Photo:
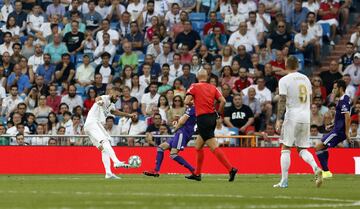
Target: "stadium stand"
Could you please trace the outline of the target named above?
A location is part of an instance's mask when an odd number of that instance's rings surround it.
[[[191,11],[182,10],[182,1],[164,0],[166,7],[159,6],[159,1],[143,0],[137,5],[131,0],[107,1],[103,7],[93,0],[79,0],[27,3],[17,0],[0,1],[0,78],[1,124],[4,129],[0,134],[9,137],[0,137],[0,145],[17,145],[14,135],[24,132],[27,144],[32,145],[31,138],[37,134],[37,126],[44,125],[45,134],[66,136],[56,137],[58,145],[88,145],[89,141],[83,140],[79,143],[74,136],[83,134],[82,126],[96,96],[106,94],[113,85],[123,89],[123,94],[116,104],[117,108],[125,112],[139,112],[138,122],[117,117],[114,124],[105,124],[105,128],[111,135],[127,135],[134,124],[142,129],[136,135],[151,133],[155,136],[171,134],[173,125],[184,112],[183,100],[187,89],[194,81],[194,76],[202,67],[211,74],[209,82],[218,87],[227,98],[226,108],[231,108],[234,93],[242,93],[254,115],[254,136],[260,140],[272,138],[271,143],[280,134],[272,131],[276,118],[275,114],[278,96],[277,84],[279,79],[287,74],[284,63],[289,55],[297,56],[301,67],[299,70],[315,82],[321,78],[321,84],[314,84],[314,103],[319,109],[317,117],[319,135],[327,133],[325,126],[334,118],[330,111],[336,99],[331,94],[330,80],[342,78],[349,79],[347,93],[352,97],[352,117],[354,124],[359,123],[360,103],[357,98],[360,94],[358,74],[360,67],[360,42],[359,1],[323,0],[311,4],[297,0],[287,7],[284,0],[274,4],[266,0],[248,0],[214,1],[219,4],[207,6],[201,3]],[[135,145],[126,142],[129,137],[114,137],[112,145]],[[301,14],[308,28],[303,30],[293,19]],[[158,113],[162,116],[162,126],[153,126],[153,116]],[[357,69],[355,75],[343,75],[348,67]],[[228,135],[239,136],[239,129],[228,128]],[[135,144],[146,145],[144,137],[140,137]],[[335,9],[331,14],[327,12],[329,5]],[[210,11],[216,11],[216,22],[214,14],[210,19]],[[18,130],[18,124],[24,124],[26,128]],[[234,26],[231,20],[235,20],[241,24]],[[319,58],[316,49],[316,45],[320,45]],[[360,136],[359,128],[352,136]],[[243,145],[237,141],[231,144],[235,146]],[[207,35],[202,31],[207,23]],[[167,137],[157,137],[159,143]],[[309,17],[310,12],[314,14],[314,20]],[[310,44],[313,50],[305,51]],[[80,123],[72,121],[80,117]],[[45,95],[46,105],[41,101]],[[164,127],[171,131],[165,134]],[[258,146],[269,144],[258,142]],[[241,115],[246,113],[240,112],[233,115]],[[156,88],[149,88],[152,83]],[[49,144],[46,140],[41,145]],[[305,19],[304,11],[308,11]]]

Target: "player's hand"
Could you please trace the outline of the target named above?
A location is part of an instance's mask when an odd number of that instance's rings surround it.
[[[276,120],[276,125],[275,126],[277,134],[278,133],[280,133],[281,129],[281,120]]]
[[[136,116],[136,114],[132,113],[131,113],[127,116],[130,118],[135,118]]]
[[[351,138],[349,134],[346,134],[346,139],[349,145],[349,146],[353,144],[354,142],[352,138]]]
[[[99,100],[98,102],[97,100],[97,104],[100,106],[103,106],[104,103],[103,100]]]

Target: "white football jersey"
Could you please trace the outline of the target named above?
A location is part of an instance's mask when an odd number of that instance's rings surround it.
[[[94,104],[88,113],[87,118],[85,124],[91,122],[99,122],[103,124],[105,123],[106,119],[106,117],[111,116],[112,116],[111,111],[116,109],[115,106],[115,104],[110,101],[110,96],[108,95],[104,95],[100,97],[102,98],[103,104],[102,106],[99,105],[95,102]]]
[[[300,123],[310,123],[310,105],[312,92],[312,88],[311,83],[307,76],[297,72],[293,72],[281,78],[279,82],[279,95],[286,95],[286,107],[285,120],[289,120]]]

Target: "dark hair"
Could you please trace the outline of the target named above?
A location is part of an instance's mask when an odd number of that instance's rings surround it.
[[[115,118],[112,116],[108,116],[107,118],[106,116],[106,121],[110,119],[114,122],[115,122]]]
[[[70,17],[77,14],[78,15],[80,16],[80,12],[77,10],[72,10],[74,11],[70,11]]]
[[[95,89],[95,88],[92,87],[88,89],[87,94],[87,95],[90,100],[90,92],[92,89],[95,93],[95,99],[97,97],[97,93]]]
[[[55,118],[55,123],[56,123],[60,122],[58,120],[58,118],[55,112],[50,112],[47,117],[48,119],[47,128],[48,126],[48,131],[51,130],[52,130],[52,123],[50,119],[50,115],[53,115]]]
[[[71,118],[74,119],[76,117],[80,119],[81,119],[81,116],[78,114],[74,113]],[[74,110],[76,108],[75,106]]]
[[[353,46],[355,45],[351,42],[347,42],[346,45],[350,45]]]
[[[9,32],[5,32],[4,34],[3,32],[3,37],[7,36],[5,35],[10,35],[11,38],[12,36],[13,35]]]
[[[16,28],[16,18],[13,16],[9,16],[6,22],[6,28],[9,29],[10,29],[10,23],[9,25],[10,19],[10,18],[14,18],[15,22],[14,28],[15,26]]]
[[[307,15],[308,18],[310,15],[314,15],[316,18],[316,14],[313,12],[309,11]]]
[[[252,15],[256,15],[256,12],[254,11],[250,11],[248,14],[248,16]]]
[[[106,57],[110,58],[111,57],[110,53],[106,52],[105,52],[101,54],[101,57],[102,59]]]
[[[26,109],[27,106],[26,103],[22,102],[18,104],[17,107],[18,108],[23,105],[24,105]]]
[[[336,83],[338,88],[342,88],[345,93],[345,91],[347,86],[344,80],[340,79],[338,80],[337,80],[333,83],[335,84]]]
[[[13,50],[15,46],[19,46],[21,51],[22,47],[23,46],[19,43],[14,43],[12,47]]]
[[[164,67],[168,67],[169,69],[170,65],[167,63],[165,63],[162,65],[162,69]]]
[[[68,57],[70,57],[70,54],[68,53],[63,53],[61,56],[61,58]]]
[[[310,126],[310,129],[315,128],[318,130],[319,128],[317,125],[313,124]]]
[[[112,90],[115,91],[121,92],[122,91],[121,88],[114,86],[113,85]]]
[[[180,102],[181,101],[180,107],[184,107],[184,102],[181,96],[179,95],[177,95],[173,97],[173,102],[172,107],[175,108],[175,100],[176,98],[180,98]]]
[[[148,0],[147,3],[148,4],[153,3],[151,4],[155,4],[154,1],[155,0]]]
[[[58,27],[58,24],[56,23],[51,23],[50,27],[51,29],[52,31],[53,29]]]
[[[168,106],[169,106],[169,103],[167,97],[163,95],[161,95],[158,100],[158,104],[157,107],[160,107],[160,98],[165,98],[166,102],[165,105]]]
[[[72,116],[72,113],[69,111],[65,111],[63,114],[64,116],[67,115]]]

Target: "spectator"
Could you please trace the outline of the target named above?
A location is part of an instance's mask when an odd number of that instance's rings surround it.
[[[13,71],[14,66],[10,61],[10,56],[8,52],[4,52],[2,56],[2,64],[1,66],[3,70],[4,75],[3,76],[7,78]],[[6,79],[3,79],[3,85],[5,80]]]
[[[97,94],[94,88],[92,87],[90,87],[87,92],[87,97],[84,101],[84,115],[87,115],[88,112],[94,104],[95,102],[95,100],[97,96]]]
[[[180,14],[180,21],[177,23],[171,28],[170,35],[172,38],[176,38],[176,36],[180,33],[184,31],[185,23],[188,19],[189,21],[188,13],[184,11],[181,11]],[[160,25],[159,30],[160,33],[163,28],[167,29],[165,25]],[[166,42],[170,42],[170,40],[166,40]],[[162,38],[160,38],[163,43],[165,41],[162,41]],[[165,29],[165,33],[167,33],[166,31]]]
[[[254,88],[256,91],[256,97],[261,103],[262,104],[267,105],[271,105],[272,100],[272,96],[271,92],[265,85],[265,81],[263,77],[261,77],[257,79],[256,84],[251,85],[245,89],[242,90],[243,95],[246,96],[249,88]],[[273,109],[271,108],[267,108],[271,111]]]
[[[176,36],[175,42],[173,46],[174,51],[175,51],[180,48],[181,45],[179,44],[187,44],[189,47],[190,53],[195,53],[197,49],[201,46],[201,39],[198,32],[192,29],[191,21],[188,20],[183,23],[185,23],[184,27],[184,31],[180,33]]]
[[[323,34],[323,30],[321,25],[320,24],[316,22],[316,14],[313,12],[309,12],[307,16],[308,30],[309,33],[314,35],[316,39],[316,44],[322,45]]]
[[[358,86],[360,83],[360,52],[358,52],[354,54],[353,60],[353,64],[348,65],[343,73],[344,74],[349,74],[351,78],[351,84]]]
[[[39,125],[35,122],[35,118],[36,119],[34,114],[32,113],[27,113],[26,116],[27,114],[27,118],[24,124],[28,127],[30,134],[35,134],[36,132],[37,126]]]
[[[90,60],[89,55],[85,54],[83,56],[83,64],[77,67],[75,75],[75,80],[76,84],[82,87],[86,87],[91,85],[94,81],[95,70],[91,64],[90,65]]]
[[[130,34],[126,35],[124,40],[122,40],[126,42],[126,41],[130,42],[134,50],[139,54],[141,54],[143,50],[144,44],[144,35],[139,31],[139,27],[137,22],[135,21],[130,23]]]
[[[160,40],[157,34],[155,34],[152,36],[152,40],[151,44],[148,45],[147,48],[146,54],[149,55],[151,55],[156,58],[156,57],[162,53],[162,49],[163,49],[162,43],[160,43]]]
[[[246,69],[247,71],[252,65],[251,56],[246,50],[246,49],[245,45],[239,45],[237,48],[238,53],[235,57],[234,55],[232,63],[233,65],[233,61],[237,61],[239,65],[239,67],[242,67]],[[233,70],[234,72],[234,68],[232,66]]]
[[[68,86],[68,95],[63,96],[61,100],[62,103],[66,103],[69,107],[70,110],[73,110],[74,108],[75,107],[79,105],[79,106],[83,107],[83,101],[81,96],[77,95],[76,94],[76,86],[72,84]]]
[[[61,39],[59,34],[54,34],[54,38],[53,42],[46,45],[44,52],[50,54],[52,60],[51,61],[52,63],[57,64],[63,59],[62,55],[68,53],[68,50],[65,44],[61,42]],[[70,59],[70,56],[69,57]]]
[[[138,101],[141,101],[142,99],[143,93],[144,95],[145,86],[142,86],[139,81],[139,76],[136,74],[135,73],[132,77],[131,84],[131,93],[130,93],[133,97],[137,98]]]
[[[247,23],[247,27],[249,32],[253,34],[253,36],[257,38],[258,43],[260,44],[264,43],[265,31],[265,27],[262,22],[257,19],[257,15],[255,11],[250,11],[248,17],[249,15],[249,20]]]
[[[236,2],[232,2],[231,5],[231,11],[228,11],[228,13],[226,13],[224,19],[224,23],[226,27],[226,34],[229,35],[233,34],[234,33],[238,30],[240,22],[245,22],[245,21],[247,17],[247,14],[245,15],[239,13],[238,5]]]
[[[105,33],[109,34],[110,39],[109,42],[113,44],[115,47],[118,43],[119,39],[119,34],[117,31],[110,28],[110,24],[109,20],[105,19],[103,21],[102,19],[101,30],[97,33],[96,38],[97,43],[98,41],[99,46],[104,44],[104,38],[103,34]]]
[[[221,86],[221,92],[224,97],[226,101],[226,102],[224,106],[226,108],[231,106],[232,104],[233,98],[231,94],[231,87],[227,84],[225,84]]]
[[[131,109],[131,112],[137,112],[139,109],[139,104],[138,100],[130,95],[130,87],[124,85],[122,95],[120,98],[121,102],[121,109],[125,108],[124,107],[124,105],[129,105]]]
[[[94,57],[95,61],[93,62],[97,65],[100,65],[103,60],[102,59],[103,54],[110,54],[108,63],[112,63],[114,57],[116,52],[116,48],[110,41],[110,35],[107,33],[103,33],[103,40],[102,44],[97,47],[94,52]]]
[[[11,0],[4,0],[3,3],[2,7],[1,8],[1,16],[0,20],[4,22],[8,19],[9,14],[13,12],[14,10],[13,6],[12,5],[13,2],[9,1]]]
[[[191,85],[191,84],[196,82],[197,81],[196,79],[196,75],[190,72],[190,68],[191,68],[189,64],[185,64],[182,66],[183,74],[183,75],[179,77],[179,79],[182,83],[185,89],[188,89]]]
[[[3,41],[4,41],[0,46],[0,54],[3,55],[4,55],[5,52],[9,53],[9,57],[10,56],[13,54],[12,44],[13,46],[12,38],[12,34],[10,32],[7,32],[3,33]]]
[[[29,78],[26,74],[22,74],[21,69],[19,64],[15,64],[14,66],[13,73],[10,74],[7,80],[7,88],[9,92],[13,85],[16,85],[18,88],[19,93],[22,94],[26,95],[28,92],[31,86]]]
[[[318,76],[313,76],[312,80],[311,78],[312,87],[312,91],[313,95],[321,95],[324,102],[326,100],[327,96],[326,88],[323,86],[321,78]]]
[[[8,137],[1,136],[4,135],[6,132],[6,128],[1,122],[0,124],[0,145],[5,146],[11,145],[10,144],[10,138]]]
[[[318,108],[321,115],[324,116],[325,116],[325,112],[326,113],[330,110],[325,106],[323,105],[324,101],[322,100],[322,96],[320,95],[314,95],[313,100],[313,104],[317,105]],[[325,122],[325,117],[324,120]]]
[[[356,25],[357,31],[353,33],[352,34],[350,38],[350,42],[353,43],[354,47],[357,48],[357,51],[360,51],[360,23],[359,23]]]
[[[345,54],[342,55],[339,60],[339,72],[343,72],[347,67],[353,63],[354,55],[354,44],[350,42],[349,41],[346,45],[346,50]]]
[[[319,108],[316,104],[312,104],[311,107],[311,124],[313,125],[317,125],[315,126],[319,127],[323,125],[323,115],[319,112]]]
[[[123,68],[120,79],[122,80],[120,80],[124,85],[129,87],[130,89],[132,85],[131,84],[132,77],[134,73],[133,72],[133,68],[131,66],[127,65]]]
[[[169,103],[166,97],[167,96],[161,95],[159,98],[158,104],[157,106],[159,110],[159,112],[162,117],[166,122],[167,120],[167,112],[168,112],[170,108]]]
[[[306,64],[307,63],[312,63],[313,59],[315,61],[315,65],[319,65],[320,64],[319,59],[320,61],[320,45],[317,41],[316,36],[315,38],[314,34],[308,32],[308,24],[302,21],[301,26],[301,32],[296,34],[294,40],[295,47],[297,51],[302,53],[304,56]],[[298,0],[296,1],[300,1],[302,0]]]
[[[101,74],[102,76],[102,83],[104,84],[111,83],[113,79],[115,72],[113,68],[110,64],[110,61],[111,57],[110,53],[106,52],[104,52],[103,54],[102,52],[101,58],[102,62],[95,68],[95,74]]]
[[[176,23],[180,22],[180,7],[178,3],[172,3],[171,5],[171,9],[167,12],[164,18],[166,26],[169,28],[172,28]]]
[[[185,98],[186,92],[186,91],[181,80],[177,78],[177,79],[174,80],[173,87],[174,95],[177,96],[181,96],[183,100]]]
[[[157,16],[159,15],[154,9],[154,0],[148,0],[146,4],[145,10],[143,10],[139,18],[138,19],[139,26],[140,26],[145,29],[146,32],[146,28],[151,26],[151,20],[153,16]]]
[[[59,85],[64,82],[69,83],[70,83],[73,81],[75,74],[75,68],[74,64],[70,61],[70,54],[66,53],[65,53],[61,55],[61,62],[60,62],[56,65],[55,72],[55,82]]]
[[[55,113],[58,111],[61,101],[61,96],[57,95],[57,89],[56,85],[52,84],[49,87],[49,96],[47,96],[46,103],[46,105],[52,108]]]
[[[49,93],[48,91],[48,87],[44,82],[44,77],[40,75],[38,75],[37,77],[36,75],[35,84],[34,83],[33,88],[36,88],[40,94],[41,95],[46,95],[46,97]]]
[[[54,112],[50,112],[52,113],[49,113],[48,117],[47,130],[48,132],[47,133],[51,135],[56,135],[57,133],[57,131],[60,126],[58,119],[55,113]]]
[[[266,45],[269,52],[270,52],[274,49],[278,50],[282,50],[285,46],[290,47],[290,46],[292,42],[291,34],[286,31],[286,26],[285,22],[281,21],[279,21],[277,26],[277,30],[271,33],[268,39],[267,40]]]
[[[47,6],[46,13],[47,16],[51,16],[56,15],[62,16],[61,17],[65,15],[65,8],[60,2],[60,0],[53,0],[53,3]]]
[[[44,43],[44,44],[48,43],[52,43],[54,41],[54,37],[56,34],[59,35],[61,41],[63,38],[63,36],[61,32],[61,27],[58,25],[60,24],[58,18],[58,16],[54,15],[51,20],[53,22],[45,22],[41,27],[41,32],[40,32],[36,34],[40,41],[42,41],[39,43]]]
[[[75,20],[74,19],[71,23],[71,31],[66,33],[63,39],[63,43],[64,41],[70,54],[74,55],[79,52],[82,52],[81,44],[85,38],[84,33],[79,31],[79,22]]]
[[[88,2],[88,6],[89,12],[84,14],[83,17],[83,19],[86,24],[86,30],[90,30],[91,32],[95,32],[100,30],[101,29],[100,25],[101,21],[103,18],[100,13],[99,13],[95,10],[96,6],[95,0],[89,0]]]
[[[140,85],[144,86],[148,86],[150,84],[151,80],[151,76],[150,71],[151,71],[151,67],[150,65],[145,63],[143,66],[142,70],[143,72],[143,76],[142,74],[139,78]]]
[[[263,3],[259,3],[258,7],[257,16],[257,20],[261,23],[262,23],[265,28],[265,31],[268,32],[270,27],[271,21],[271,17],[269,13],[266,13],[265,6],[265,4]]]
[[[205,46],[207,45],[202,44],[199,50],[199,54],[198,54],[200,57],[203,63],[204,65],[204,63],[213,64],[214,58],[214,56],[210,53],[209,52],[207,47]]]
[[[212,68],[212,74],[216,75],[218,77],[220,76],[222,68],[223,68],[222,63],[222,57],[220,55],[216,55],[215,57],[214,55],[214,64]],[[230,46],[229,48],[231,48]]]
[[[251,84],[247,76],[247,70],[244,68],[240,68],[239,73],[239,78],[237,79],[232,87],[232,90],[233,94],[237,94],[241,92],[244,89],[250,86]]]
[[[257,54],[259,51],[259,47],[257,39],[247,30],[247,23],[245,22],[241,22],[239,25],[239,30],[231,34],[230,38],[229,39],[228,44],[231,45],[234,51],[241,45],[245,46],[246,50],[246,52],[250,52],[255,51]]]
[[[94,83],[93,87],[97,94],[98,95],[104,95],[106,91],[106,87],[108,85],[102,82],[103,79],[102,74],[98,73],[95,73]]]
[[[132,117],[129,121],[128,119],[125,125],[121,127],[121,134],[126,134],[132,136],[137,135],[144,134],[147,128],[146,122],[139,120],[139,113],[135,112],[133,113],[137,116],[136,117]],[[139,138],[135,138],[129,137],[131,138],[127,138],[128,147],[129,146],[141,146],[141,141]]]
[[[309,12],[314,12],[312,13],[317,14],[320,7],[319,2],[315,0],[309,0],[307,1],[302,3],[302,7],[305,8],[307,8]]]
[[[354,100],[355,96],[355,94],[357,90],[354,85],[351,85],[351,79],[350,75],[346,74],[344,74],[342,79],[344,80],[347,86],[345,92],[345,94],[349,96],[354,103],[358,100]]]
[[[232,135],[228,128],[223,125],[223,120],[220,116],[216,121],[216,126],[214,132],[215,136],[222,136],[220,137],[216,137],[218,138],[217,140],[219,144],[220,147],[229,147],[230,145],[230,144],[234,146],[235,145],[235,141],[234,139],[226,138],[224,137]]]
[[[166,63],[169,65],[172,65],[173,63],[173,58],[174,52],[171,51],[171,44],[168,42],[166,42],[162,44],[162,49],[160,54],[156,56],[155,62],[162,66]]]
[[[309,11],[308,9],[302,6],[302,0],[295,0],[294,6],[294,10],[292,12],[291,11],[287,17],[286,15],[286,22],[291,24],[293,31],[293,32],[297,33],[300,32],[301,28],[301,24],[306,21],[307,15]]]
[[[237,78],[231,75],[233,75],[232,70],[230,66],[225,66],[224,68],[223,66],[222,72],[221,79],[220,77],[221,87],[224,84],[228,84],[230,86],[234,86],[236,79]]]
[[[141,13],[144,9],[144,3],[143,5],[142,1],[138,0],[136,0],[132,1],[132,2],[128,4],[127,8],[127,12],[129,13],[131,17],[131,21],[136,21],[139,17],[141,14]]]
[[[39,66],[44,64],[44,56],[41,45],[39,44],[35,44],[35,49],[32,53],[32,55],[28,58],[28,62],[27,65],[29,66],[29,70],[35,72],[33,73],[37,73],[37,70]],[[23,54],[24,52],[24,47],[22,52]],[[49,65],[50,63],[51,58],[50,56]]]
[[[169,111],[167,112],[167,116],[168,124],[173,124],[174,121],[176,121],[184,114],[185,110],[185,109],[182,97],[178,95],[176,96],[174,96],[171,101],[172,101],[171,107]]]
[[[320,21],[317,22],[320,23],[327,23],[330,25],[331,29],[330,44],[331,46],[335,46],[335,44],[334,40],[336,36],[336,29],[339,24],[337,20],[339,11],[340,5],[338,2],[331,0],[327,0],[320,3],[320,8],[318,12],[318,14],[320,17]]]
[[[159,32],[159,27],[160,23],[159,23],[160,21],[158,16],[153,16],[151,19],[151,26],[147,27],[145,33],[145,40],[146,44],[151,43],[152,41],[153,36],[154,34]]]
[[[169,76],[161,76],[161,86],[159,86],[158,91],[159,94],[161,95],[165,94],[168,90],[172,89],[172,85],[169,85]]]
[[[196,7],[197,1],[195,0],[189,0],[185,1],[181,1],[182,3],[182,7],[181,7],[183,11],[186,11],[188,13],[192,12]]]
[[[330,63],[329,70],[324,71],[320,73],[320,77],[322,80],[322,82],[326,89],[327,95],[329,95],[332,91],[334,81],[342,78],[342,74],[337,70],[339,69],[338,64],[335,60],[332,60]]]
[[[233,98],[233,103],[231,107],[227,108],[226,109],[224,115],[225,115],[224,120],[225,125],[229,128],[238,128],[241,135],[246,134],[244,135],[252,134],[255,130],[253,125],[254,121],[254,116],[252,110],[248,106],[243,104],[242,100],[242,96],[239,94],[235,94]]]
[[[191,63],[192,57],[192,53],[189,52],[189,47],[185,44],[183,44],[179,50],[179,51],[181,55],[181,64],[184,65],[182,64],[187,64]]]
[[[20,133],[16,134],[16,144],[13,145],[24,146],[29,145],[26,141],[25,143],[25,139],[24,134],[23,134]]]
[[[21,51],[22,47],[20,43],[14,43],[12,47],[13,51],[13,54],[11,55],[10,62],[15,65],[16,63],[20,63],[21,58],[25,57],[21,55]]]
[[[7,129],[6,134],[11,135],[16,135],[18,133],[24,134],[25,132],[26,134],[30,133],[29,128],[23,124],[22,119],[20,113],[17,113],[15,112],[12,117],[12,121],[14,125],[10,128]],[[14,142],[10,142],[10,145],[13,145]]]
[[[181,59],[181,55],[177,53],[176,52],[173,56],[173,63],[174,64],[170,65],[170,69],[169,73],[170,77],[170,81],[173,80],[177,79],[176,78],[181,76],[182,75],[182,71],[181,68],[182,70]]]
[[[259,55],[255,53],[251,55],[251,59],[252,65],[248,70],[249,70],[249,76],[252,77],[256,77],[263,76],[264,74],[264,65],[260,64],[259,61]]]
[[[270,63],[272,67],[274,73],[275,71],[275,76],[276,76],[278,80],[282,77],[288,74],[288,73],[285,68],[285,58],[283,52],[280,50],[276,50],[276,58],[270,62]]]
[[[150,83],[149,86],[150,86],[149,91],[149,93],[147,93],[142,96],[141,103],[141,111],[143,115],[151,115],[151,110],[152,106],[156,106],[158,102],[159,96],[160,96],[157,92],[157,88],[158,88],[156,83]]]
[[[48,117],[49,113],[53,111],[52,108],[46,105],[46,97],[45,95],[41,95],[39,98],[39,102],[38,107],[35,108],[33,112],[36,117],[36,122],[39,124],[46,124],[48,121]]]
[[[116,124],[115,126],[115,118],[113,116],[109,116],[106,118],[106,122],[104,126],[106,131],[111,137],[109,138],[111,146],[116,146],[120,140],[119,139],[118,135],[120,135],[120,126],[119,128]]]
[[[120,5],[120,0],[113,0],[112,2],[111,0],[111,5],[109,7],[108,12],[106,18],[111,22],[116,22],[121,18],[121,14],[126,11],[124,6],[121,3]]]
[[[211,53],[217,53],[225,47],[226,47],[227,41],[226,35],[225,35],[221,33],[221,28],[218,26],[214,26],[213,31],[212,33],[208,34],[205,38],[204,43]]]
[[[161,144],[162,142],[161,138],[159,137],[154,137],[154,135],[167,135],[170,133],[170,129],[165,125],[162,125],[162,119],[160,114],[158,113],[157,112],[154,116],[154,123],[148,126],[146,130],[146,144],[145,142],[144,146],[157,146]],[[163,129],[161,129],[161,126],[163,126]]]
[[[35,4],[32,9],[32,13],[27,16],[27,33],[33,35],[39,32],[41,32],[40,28],[41,26],[45,21],[44,15],[43,17],[41,14],[41,9],[40,5]]]
[[[20,0],[16,0],[15,3],[15,10],[11,13],[9,14],[8,19],[8,21],[11,17],[15,18],[16,25],[20,28],[20,33],[23,33],[26,29],[26,27],[27,13],[26,14],[23,10],[22,3]]]
[[[11,34],[13,38],[14,39],[20,38],[19,37],[20,33],[20,29],[19,26],[16,25],[16,22],[15,17],[12,16],[7,19],[9,20],[7,20],[5,25],[3,25],[1,29],[3,33],[7,32],[11,33]]]
[[[247,95],[242,98],[243,104],[249,106],[252,111],[253,112],[255,121],[256,121],[259,119],[260,115],[262,112],[261,105],[260,101],[256,98],[256,91],[254,88],[250,87],[249,89],[248,87],[248,91]]]
[[[205,35],[209,35],[215,32],[215,28],[219,28],[220,30],[220,34],[225,34],[225,29],[224,25],[220,22],[217,21],[217,15],[215,11],[211,11],[209,15],[209,19],[210,21],[204,25],[203,34]]]
[[[216,10],[217,4],[217,2],[216,1],[204,0],[199,0],[197,1],[196,12],[202,12],[206,14],[207,14],[211,11],[212,11]]]

